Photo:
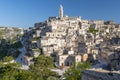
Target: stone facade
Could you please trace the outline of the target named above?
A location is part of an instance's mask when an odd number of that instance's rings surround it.
[[[88,55],[86,54],[82,55],[59,55],[57,59],[58,59],[58,65],[61,66],[70,66],[74,64],[76,61],[76,63],[83,62],[87,61],[88,57]]]

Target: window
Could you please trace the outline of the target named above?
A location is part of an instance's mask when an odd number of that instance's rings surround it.
[[[119,66],[119,61],[118,64]]]
[[[51,34],[47,34],[48,38],[50,35]]]
[[[113,76],[113,73],[108,73],[108,75]]]
[[[61,57],[62,60],[65,58]]]
[[[79,61],[78,57],[77,60],[78,61]]]
[[[54,36],[54,34],[51,35]]]
[[[62,63],[62,66],[64,66],[64,63]]]

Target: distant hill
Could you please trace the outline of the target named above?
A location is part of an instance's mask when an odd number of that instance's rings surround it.
[[[23,28],[22,28],[8,27],[0,26],[0,39],[12,39],[16,36],[18,35],[22,35],[23,33]]]

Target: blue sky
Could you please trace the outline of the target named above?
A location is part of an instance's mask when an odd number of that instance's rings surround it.
[[[34,23],[43,21],[47,19],[51,16],[58,16],[58,9],[60,4],[62,4],[64,8],[64,14],[70,16],[82,16],[83,19],[101,20],[113,20],[118,23],[120,23],[120,0],[0,0],[0,26],[5,26],[20,27],[24,28],[33,27]]]

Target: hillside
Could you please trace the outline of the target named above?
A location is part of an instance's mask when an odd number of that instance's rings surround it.
[[[23,29],[21,28],[7,27],[0,26],[0,39],[4,39],[11,40],[18,35],[22,35],[23,33]]]
[[[12,53],[11,50],[14,50],[14,52],[18,50],[16,49],[18,46],[19,44],[20,46],[20,41],[19,43],[20,38],[23,34],[23,29],[21,28],[7,27],[5,27],[1,26],[3,27],[0,26],[0,58],[1,60],[4,56],[9,55],[10,57],[10,55],[14,57],[15,56],[17,56],[10,53]],[[16,48],[14,48],[15,46]]]

